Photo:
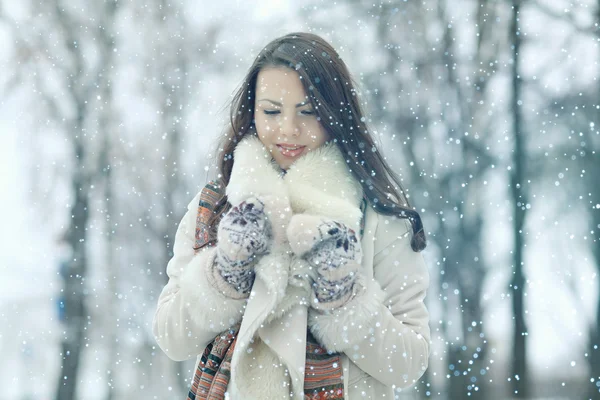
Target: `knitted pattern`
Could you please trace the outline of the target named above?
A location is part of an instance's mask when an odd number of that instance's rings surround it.
[[[187,400],[220,400],[224,399],[228,384],[231,371],[231,362],[240,325],[238,324],[217,336],[205,349],[195,372],[193,381],[188,395]]]
[[[208,223],[214,212],[215,206],[222,195],[222,190],[218,182],[214,180],[210,180],[203,189],[202,189],[197,211],[195,236],[195,243],[194,250],[196,254],[205,245],[210,245],[210,235],[211,227]],[[217,220],[214,224],[218,224]]]
[[[296,214],[292,218],[287,231],[288,236],[294,254],[306,260],[315,272],[311,277],[311,285],[313,289],[312,307],[323,310],[330,310],[343,306],[355,296],[354,284],[359,275],[359,270],[362,259],[362,250],[359,239],[353,229],[338,221],[321,216],[305,214]]]
[[[187,400],[221,400],[225,398],[231,376],[231,363],[240,326],[237,324],[228,330],[216,336],[214,340],[206,347],[197,366]],[[306,344],[306,356],[304,390],[304,400],[344,400],[344,391],[341,355],[335,353],[331,354],[319,344],[308,329]]]
[[[257,257],[266,254],[272,237],[271,227],[264,211],[264,204],[256,198],[252,197],[232,208],[222,219],[219,224],[218,231],[216,267],[223,279],[242,293],[250,293],[254,279],[254,269],[252,268],[257,261]]]
[[[354,230],[339,222],[323,218],[321,222],[317,227],[312,249],[305,255],[305,259],[316,268],[318,274],[313,286],[317,300],[321,303],[330,303],[348,299],[352,293],[352,287],[356,278],[362,255],[362,250]]]

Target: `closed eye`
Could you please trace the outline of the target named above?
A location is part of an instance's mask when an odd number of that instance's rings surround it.
[[[280,114],[280,111],[278,110],[263,110],[264,114],[267,115],[273,115]],[[300,112],[301,114],[309,116],[311,115],[315,115],[315,112],[311,110],[304,110]]]

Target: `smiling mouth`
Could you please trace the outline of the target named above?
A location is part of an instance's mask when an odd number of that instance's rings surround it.
[[[279,145],[280,144],[276,145],[282,155],[283,155],[290,158],[296,157],[302,153],[306,147],[307,146],[293,146]]]

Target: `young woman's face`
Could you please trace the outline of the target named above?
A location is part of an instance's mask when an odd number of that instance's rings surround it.
[[[283,67],[270,67],[261,69],[257,77],[254,111],[256,130],[259,138],[263,144],[271,153],[273,157],[282,169],[288,169],[291,164],[304,154],[321,146],[328,140],[327,132],[319,121],[301,83],[299,74],[294,70]]]

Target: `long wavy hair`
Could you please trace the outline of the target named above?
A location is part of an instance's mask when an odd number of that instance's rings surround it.
[[[311,33],[293,32],[273,40],[258,54],[231,102],[230,111],[230,124],[218,144],[218,153],[219,183],[224,188],[229,182],[234,161],[234,150],[244,135],[255,134],[254,115],[255,92],[257,77],[261,69],[269,67],[285,67],[294,70],[300,75],[302,84],[318,117],[330,136],[347,159],[352,174],[361,184],[367,200],[377,213],[409,219],[413,229],[411,246],[414,251],[422,251],[427,245],[420,214],[412,208],[398,176],[390,167],[376,147],[361,108],[355,82],[344,63],[332,46],[319,36]],[[215,206],[213,214],[208,222],[210,239],[209,244],[215,244],[218,221],[231,207],[224,194]]]

